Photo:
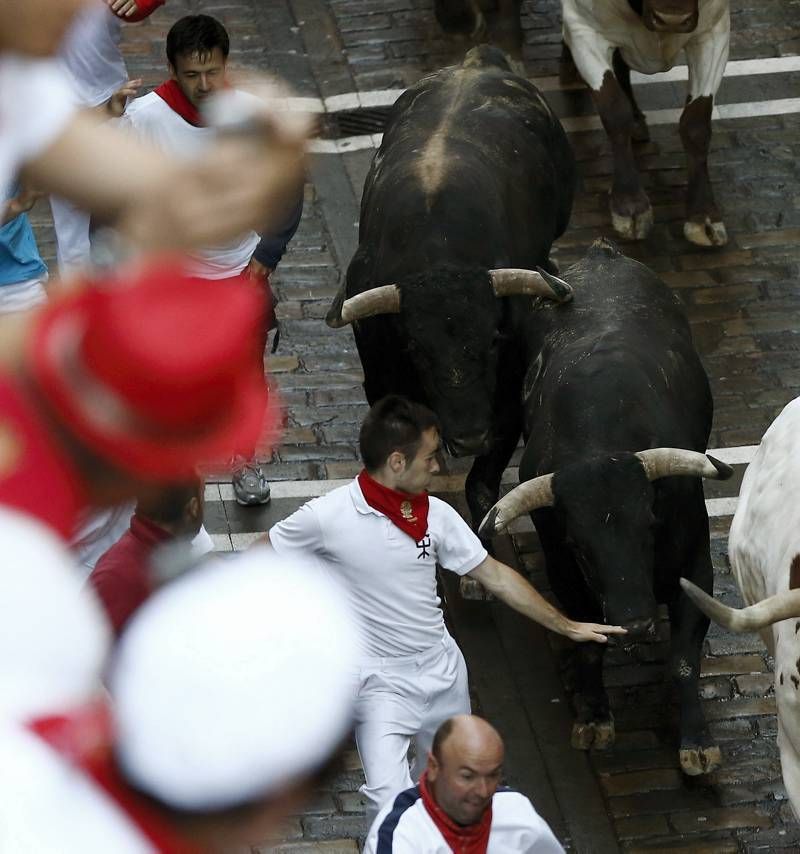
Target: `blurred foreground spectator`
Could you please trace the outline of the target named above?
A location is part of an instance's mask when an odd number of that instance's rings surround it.
[[[10,192],[10,198],[5,201],[5,214],[0,222],[0,314],[4,314],[30,310],[47,300],[45,285],[48,279],[48,269],[41,257],[27,213],[32,208],[40,194],[15,185]]]
[[[505,748],[499,733],[486,721],[476,716],[464,715],[446,720],[436,732],[426,769],[417,785],[399,794],[384,807],[370,830],[364,850],[364,854],[493,854],[505,852],[525,852],[529,854],[563,854],[564,849],[526,796],[500,785]]]
[[[152,559],[159,546],[184,541],[187,555],[192,551],[191,541],[200,533],[203,517],[203,482],[199,478],[194,481],[165,488],[160,494],[139,501],[130,522],[130,527],[114,545],[100,557],[88,581],[103,605],[114,632],[118,636],[132,615],[150,596],[156,588],[156,574]],[[201,555],[213,547],[209,537],[205,546],[198,547]]]
[[[137,495],[142,501],[164,489],[164,485],[193,478],[197,465],[223,463],[242,442],[256,443],[268,413],[263,370],[255,355],[263,298],[248,284],[182,279],[179,264],[140,268],[59,299],[39,311],[19,345],[17,369],[0,374],[0,502],[40,518],[68,540],[74,532],[82,509],[112,506]]]
[[[264,98],[253,99],[248,110],[227,111],[225,139],[219,139],[205,155],[187,163],[175,159],[121,133],[88,113],[77,111],[64,72],[52,58],[77,13],[89,3],[85,0],[0,0],[0,198],[5,198],[16,174],[30,185],[64,197],[106,221],[113,222],[132,248],[151,250],[204,245],[231,238],[249,229],[280,225],[294,199],[303,174],[304,144],[310,128],[307,117],[286,110],[285,91],[263,81],[260,91]]]
[[[217,852],[235,844],[261,844],[288,812],[297,809],[329,765],[351,726],[358,634],[342,592],[323,574],[302,562],[281,560],[270,550],[253,550],[225,561],[215,557],[162,588],[134,615],[123,634],[108,673],[114,705],[91,699],[91,678],[98,679],[105,627],[91,595],[76,596],[78,584],[65,564],[51,560],[59,542],[30,520],[21,519],[24,549],[11,557],[29,561],[31,572],[15,571],[0,576],[0,750],[0,850],[23,854],[120,854]],[[41,632],[32,616],[58,616],[51,632]],[[0,530],[13,514],[0,509]],[[65,685],[55,692],[52,679]]]

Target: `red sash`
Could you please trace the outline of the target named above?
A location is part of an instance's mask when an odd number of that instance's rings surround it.
[[[117,770],[111,751],[113,737],[111,719],[107,705],[99,700],[67,714],[39,718],[28,723],[27,728],[70,764],[78,768],[98,786],[160,854],[200,854],[200,850],[179,837],[156,811],[128,786]]]
[[[142,21],[155,11],[159,7],[164,4],[167,0],[137,0],[137,10],[133,15],[127,16],[117,13],[109,6],[110,11],[123,21],[129,23]]]
[[[462,826],[453,821],[441,808],[435,801],[427,783],[427,771],[421,777],[418,785],[425,808],[439,831],[454,854],[486,854],[492,822],[492,806],[491,801],[478,823],[472,825]]]
[[[171,109],[179,115],[188,123],[197,127],[203,127],[204,123],[201,115],[197,108],[192,104],[183,92],[176,81],[171,79],[162,83],[154,90],[156,94],[164,100]]]
[[[407,534],[417,543],[425,537],[428,527],[429,497],[427,491],[417,495],[412,495],[394,490],[379,483],[368,474],[365,469],[358,474],[358,482],[367,504],[387,516],[394,525]]]

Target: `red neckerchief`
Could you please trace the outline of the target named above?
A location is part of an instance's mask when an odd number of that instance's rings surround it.
[[[137,11],[128,17],[115,11],[109,5],[109,9],[116,17],[120,18],[123,22],[130,23],[142,21],[158,8],[164,4],[167,0],[136,0]]]
[[[155,545],[159,543],[168,541],[176,537],[172,534],[153,521],[134,512],[130,521],[130,530],[133,536],[139,541],[149,545]]]
[[[409,536],[417,543],[425,537],[428,527],[429,497],[427,491],[417,495],[412,495],[394,490],[379,483],[368,474],[365,469],[358,474],[358,482],[367,504],[387,516],[392,523]]]
[[[476,824],[465,826],[459,825],[448,816],[435,801],[427,783],[426,771],[421,776],[418,786],[424,806],[437,828],[454,854],[486,854],[491,829],[492,817],[492,806],[491,801],[480,820]]]
[[[188,123],[197,127],[204,127],[205,125],[202,117],[199,111],[189,100],[183,92],[176,81],[170,79],[159,85],[154,91],[157,95],[163,99],[168,106]]]
[[[200,854],[200,849],[191,845],[176,834],[156,811],[128,786],[119,774],[112,756],[113,729],[107,704],[98,700],[69,713],[35,719],[27,724],[27,729],[37,736],[71,765],[78,768],[95,783],[160,854]]]

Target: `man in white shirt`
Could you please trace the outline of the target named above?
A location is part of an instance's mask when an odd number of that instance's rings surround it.
[[[563,854],[564,850],[545,821],[539,816],[529,799],[520,793],[500,786],[505,747],[499,734],[486,720],[470,715],[464,715],[444,721],[435,734],[426,769],[417,786],[407,789],[386,804],[371,827],[363,854],[448,854],[452,851],[468,851],[477,854]]]
[[[298,552],[315,558],[329,573],[342,579],[365,632],[356,709],[356,741],[366,777],[367,816],[371,821],[389,797],[411,785],[418,778],[436,730],[444,719],[470,711],[466,666],[462,655],[445,626],[436,584],[436,565],[477,580],[500,600],[548,628],[577,641],[607,642],[607,635],[624,633],[620,627],[575,623],[551,606],[519,573],[491,557],[468,525],[452,507],[426,493],[437,470],[440,441],[437,417],[429,409],[398,396],[388,396],[373,406],[362,425],[359,442],[365,468],[352,483],[311,501],[271,529],[267,538],[279,554]],[[413,779],[407,757],[412,738],[415,742],[416,758]]]
[[[178,20],[167,33],[166,48],[170,78],[153,91],[131,102],[120,122],[165,152],[192,159],[206,151],[218,132],[207,125],[202,110],[209,97],[225,89],[229,39],[228,33],[220,22],[208,15],[189,15]],[[252,279],[257,286],[265,289],[272,303],[269,278],[297,228],[302,210],[302,186],[298,185],[297,197],[283,224],[272,232],[261,237],[253,230],[248,230],[230,240],[195,251],[189,255],[188,274],[202,279]],[[254,457],[251,449],[241,449],[233,465],[233,487],[236,500],[243,505],[266,504],[270,499],[270,489],[262,467]],[[260,352],[264,352],[271,318],[263,318]],[[244,101],[252,97],[243,92],[228,90],[231,95]]]

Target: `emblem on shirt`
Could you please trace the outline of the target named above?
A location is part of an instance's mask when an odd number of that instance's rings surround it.
[[[413,510],[411,502],[407,501],[403,501],[400,506],[400,512],[404,520],[412,523],[417,521],[417,517],[413,514]]]
[[[422,559],[430,557],[429,549],[431,545],[431,540],[430,535],[426,533],[426,535],[421,540],[416,542],[416,545],[419,551],[417,559]]]

